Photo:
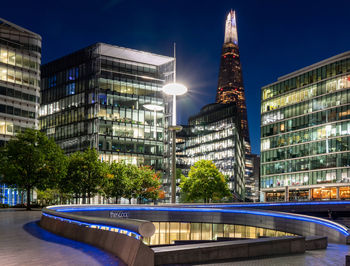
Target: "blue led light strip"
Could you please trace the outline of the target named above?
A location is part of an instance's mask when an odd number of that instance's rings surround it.
[[[58,220],[65,222],[77,224],[77,225],[102,230],[112,231],[117,233],[124,234],[126,235],[134,238],[140,240],[142,239],[141,235],[135,232],[125,229],[107,225],[95,224],[83,222],[76,220],[69,219],[44,213],[41,214],[44,215],[44,216]]]
[[[320,218],[301,215],[295,214],[286,214],[275,212],[268,212],[252,210],[232,209],[213,209],[203,208],[169,207],[132,207],[116,206],[112,207],[100,206],[102,207],[94,206],[90,207],[86,206],[77,206],[73,207],[57,206],[49,208],[61,212],[65,212],[88,211],[106,211],[117,210],[126,211],[124,210],[133,211],[163,211],[186,212],[200,212],[231,213],[237,213],[257,215],[267,216],[281,218],[303,221],[310,222],[322,225],[336,230],[345,236],[349,236],[348,228],[337,223]]]
[[[293,206],[314,205],[350,205],[350,201],[317,201],[313,202],[293,202],[273,203],[261,203],[241,204],[221,204],[201,205],[186,205],[190,207],[207,208],[227,208],[238,207],[236,208],[243,207],[248,207],[246,208],[255,207],[259,207],[280,206]]]

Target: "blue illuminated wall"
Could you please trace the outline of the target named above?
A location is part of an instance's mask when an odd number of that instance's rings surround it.
[[[4,184],[0,184],[0,203],[5,204],[9,204],[7,205],[13,206],[22,202],[21,197],[22,197],[20,193],[19,193],[17,189],[9,188],[5,185]],[[24,195],[23,202],[25,202],[25,197]]]

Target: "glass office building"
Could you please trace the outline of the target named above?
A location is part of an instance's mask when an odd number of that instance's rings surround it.
[[[246,167],[245,172],[246,170],[245,181],[245,192],[246,201],[255,201],[253,202],[259,201],[259,192],[260,164],[260,156],[255,154],[246,154],[246,161],[245,165]]]
[[[245,192],[244,184],[245,184],[244,174],[245,168],[244,143],[243,137],[240,131],[240,116],[237,116],[237,109],[236,104],[219,104],[215,103],[204,106],[198,114],[189,118],[188,126],[185,128],[183,133],[179,133],[177,148],[177,154],[180,155],[177,159],[177,165],[183,169],[185,173],[189,170],[190,166],[201,159],[213,161],[221,173],[229,177],[229,187],[235,200],[244,200]]]
[[[261,103],[261,188],[267,201],[317,200],[350,199],[350,52],[346,52],[281,77],[277,81],[262,88]]]
[[[38,117],[40,90],[40,75],[41,53],[41,38],[39,35],[10,22],[0,18],[0,146],[3,146],[8,141],[17,133],[26,128],[38,128]],[[3,195],[0,199],[0,203],[14,205],[22,201],[22,198],[16,189],[12,189],[0,184],[0,189]]]
[[[134,164],[151,166],[158,170],[164,170],[167,151],[165,144],[167,140],[167,120],[165,115],[168,109],[161,89],[164,83],[173,80],[173,58],[101,43],[98,43],[51,62],[42,66],[42,83],[40,117],[40,127],[49,137],[53,137],[58,144],[68,153],[83,150],[89,147],[98,149],[102,161],[123,161]],[[162,111],[155,112],[145,109],[145,104],[151,104],[163,107]]]

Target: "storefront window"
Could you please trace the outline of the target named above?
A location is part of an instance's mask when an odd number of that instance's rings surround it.
[[[312,189],[312,199],[325,200],[336,199],[337,197],[337,188],[335,187],[331,187],[333,188],[326,188]]]
[[[308,200],[309,196],[309,190],[295,190],[293,191],[289,191],[289,201],[299,201]]]
[[[266,192],[266,200],[267,202],[280,201],[284,201],[285,199],[285,193],[283,192]]]
[[[242,225],[206,223],[172,222],[152,222],[155,226],[156,230],[154,235],[143,239],[144,243],[151,245],[157,245],[172,244],[178,240],[217,240],[218,237],[233,238],[250,238],[269,237],[293,235],[289,233],[264,228]]]
[[[339,193],[340,199],[350,199],[350,187],[340,187],[339,189]]]

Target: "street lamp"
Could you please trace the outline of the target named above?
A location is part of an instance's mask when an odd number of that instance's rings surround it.
[[[165,85],[162,90],[165,94],[173,96],[173,100],[172,119],[172,126],[176,126],[176,96],[185,94],[186,93],[188,89],[184,85],[177,83],[172,83]]]
[[[157,137],[156,126],[156,112],[158,111],[162,111],[163,109],[163,107],[158,105],[150,104],[146,104],[142,106],[148,110],[153,111],[154,111],[154,139],[158,138]]]
[[[176,83],[172,83],[165,85],[162,89],[165,94],[173,96],[172,121],[172,126],[168,128],[170,129],[168,130],[172,131],[172,167],[171,188],[171,203],[176,203],[176,149],[176,132],[182,130],[182,126],[176,126],[176,96],[185,94],[186,93],[188,89],[184,85]]]

